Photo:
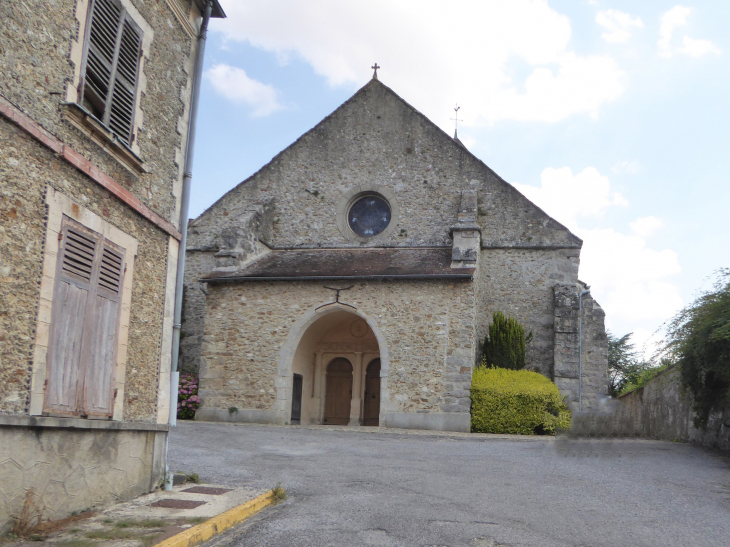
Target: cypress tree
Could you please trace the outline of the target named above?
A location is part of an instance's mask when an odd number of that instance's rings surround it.
[[[525,367],[525,361],[526,343],[532,338],[532,332],[530,332],[526,339],[523,328],[517,320],[505,317],[502,312],[494,312],[493,320],[488,329],[488,333],[484,340],[483,353],[483,364],[489,367],[519,370]]]

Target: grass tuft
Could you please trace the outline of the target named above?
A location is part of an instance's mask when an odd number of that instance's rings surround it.
[[[287,495],[285,490],[279,481],[272,490],[273,498],[273,506],[286,500],[287,499]]]

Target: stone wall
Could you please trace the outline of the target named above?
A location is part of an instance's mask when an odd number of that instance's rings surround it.
[[[161,426],[156,430],[112,429],[104,428],[109,423],[97,422],[98,428],[90,429],[83,420],[62,420],[50,418],[25,418],[0,416],[0,533],[9,529],[27,504],[33,518],[47,521],[65,517],[70,513],[130,498],[146,492],[157,486],[163,475],[163,453],[167,426]]]
[[[463,147],[377,80],[373,80],[335,111],[246,181],[239,184],[190,224],[186,272],[186,301],[183,332],[186,339],[182,353],[186,370],[195,371],[200,361],[198,344],[205,329],[205,345],[217,328],[228,329],[216,318],[206,317],[196,279],[212,270],[233,271],[271,249],[311,248],[452,246],[452,231],[462,219],[462,200],[468,197],[469,221],[475,233],[481,229],[481,250],[473,290],[473,307],[469,310],[471,338],[463,367],[471,370],[478,357],[477,350],[496,310],[517,318],[534,336],[528,348],[528,366],[553,379],[556,375],[554,285],[561,284],[576,286],[581,241],[509,185]],[[391,202],[392,223],[382,234],[363,240],[347,230],[347,201],[362,192],[378,192]],[[593,359],[593,345],[586,355],[587,376],[585,386],[596,401],[606,390],[600,379],[601,358]],[[276,390],[271,386],[260,386],[252,397],[261,408],[270,408]],[[224,305],[219,294],[233,289],[211,288],[207,312]],[[401,322],[396,341],[419,330],[418,323]],[[215,407],[237,406],[225,403],[243,387],[232,383]],[[241,325],[249,312],[255,318],[261,309],[237,307],[236,325]],[[295,285],[281,285],[280,304],[300,298],[288,293]],[[567,376],[562,390],[572,396],[578,380]],[[469,383],[465,383],[449,401],[468,397]],[[460,240],[453,251],[456,267],[464,260]],[[413,408],[400,405],[398,412],[431,410],[416,404]],[[588,314],[602,327],[602,316],[592,308]],[[265,285],[255,284],[245,290],[248,298]],[[239,338],[247,338],[246,327],[237,326]],[[255,375],[273,379],[268,372],[251,371]],[[420,365],[418,356],[409,356],[417,369]],[[248,368],[270,366],[253,361]],[[593,335],[600,346],[598,329]],[[266,362],[278,362],[274,354]],[[214,351],[225,351],[222,344]]]
[[[621,437],[641,437],[672,441],[690,442],[708,447],[730,451],[730,406],[711,414],[706,430],[694,428],[694,414],[690,395],[681,388],[680,367],[674,366],[660,373],[643,387],[635,390],[614,400],[599,412],[586,413],[574,419],[573,434],[582,435]]]
[[[462,146],[377,80],[373,80],[318,125],[278,155],[258,172],[225,195],[194,222],[199,235],[190,237],[189,247],[202,247],[201,240],[222,232],[255,206],[269,203],[273,210],[270,233],[261,240],[274,248],[378,246],[451,246],[449,229],[456,221],[463,189],[476,188],[479,198],[479,218],[484,246],[518,246],[529,247],[566,246],[580,248],[580,240],[534,205]],[[344,196],[354,189],[380,186],[394,195],[398,205],[397,227],[384,237],[376,236],[365,242],[350,239],[337,228],[337,217]]]
[[[139,241],[138,254],[135,260],[129,334],[129,345],[125,389],[124,420],[156,422],[157,395],[164,305],[166,289],[168,235],[126,206],[107,191],[89,180],[86,176],[31,139],[24,131],[0,117],[0,214],[3,218],[0,227],[0,315],[0,413],[25,414],[28,410],[31,377],[32,353],[39,304],[46,217],[45,191],[47,185],[73,198],[81,205]]]
[[[180,373],[188,373],[197,374],[200,369],[200,359],[204,333],[206,298],[200,287],[199,278],[213,271],[215,264],[214,253],[202,251],[196,252],[188,251],[186,256],[185,271],[185,279],[183,297],[183,312],[180,343],[179,366]]]
[[[467,418],[470,406],[469,392],[475,348],[473,341],[473,284],[467,281],[446,282],[432,281],[357,282],[354,287],[341,295],[341,302],[352,305],[382,333],[387,352],[380,348],[382,362],[382,409],[391,414],[463,413]],[[314,309],[332,301],[332,291],[315,282],[250,282],[246,283],[209,285],[201,366],[200,393],[203,402],[200,410],[237,408],[281,412],[281,424],[287,420],[291,402],[282,386],[291,384],[291,378],[279,385],[281,356],[289,350],[293,355],[296,348],[288,348],[292,327]]]
[[[476,294],[477,341],[482,345],[494,312],[499,311],[518,320],[523,326],[526,334],[532,331],[533,339],[527,346],[526,367],[537,371],[553,379],[554,312],[553,288],[556,283],[577,283],[579,249],[481,249],[480,262]]]
[[[187,128],[187,112],[192,81],[192,66],[196,44],[164,1],[152,2],[133,1],[134,5],[154,33],[149,55],[144,58],[140,114],[142,126],[135,136],[134,147],[139,149],[139,155],[148,172],[138,175],[125,168],[82,130],[68,121],[63,103],[67,101],[68,89],[73,84],[77,61],[72,56],[72,43],[81,40],[77,9],[87,4],[87,0],[25,0],[21,9],[15,2],[0,2],[0,9],[0,94],[32,118],[49,132],[93,162],[100,170],[123,184],[145,204],[177,226],[184,144]]]
[[[580,347],[580,308],[579,295],[586,287],[581,283],[570,285],[555,285],[554,290],[554,330],[555,334],[554,353],[554,380],[563,394],[567,394],[573,410],[578,410],[580,406],[585,411],[598,409],[607,395],[608,379],[608,366],[607,362],[608,344],[604,321],[605,313],[589,293],[582,296],[582,368],[579,361]]]
[[[188,0],[120,0],[144,32],[133,137],[128,148],[76,105],[88,0],[27,0],[19,2],[0,2],[0,214],[0,527],[20,511],[31,490],[43,510],[43,519],[63,517],[76,510],[149,491],[161,477],[162,450],[167,429],[168,384],[160,385],[169,375],[174,269],[177,258],[177,230],[195,47],[195,13]],[[52,305],[53,276],[44,270],[44,255],[52,256],[59,242],[49,229],[49,187],[65,197],[75,217],[100,219],[100,225],[118,230],[137,243],[131,287],[130,305],[123,300],[121,316],[129,315],[127,346],[120,346],[117,363],[125,363],[123,392],[119,392],[113,421],[30,417],[31,381],[36,380],[33,415],[40,411],[44,384],[38,369],[33,377],[33,363],[45,370],[45,347],[36,341],[46,338]],[[123,398],[121,413],[115,412]]]
[[[186,257],[179,368],[183,372],[197,374],[200,368],[200,357],[204,331],[205,307],[205,297],[200,288],[199,279],[217,269],[221,270],[241,268],[267,251],[266,247],[260,243],[260,239],[267,239],[272,221],[272,211],[270,207],[259,206],[242,212],[233,223],[224,225],[221,232],[206,230],[201,226],[199,220],[193,220],[189,223],[187,252]],[[230,216],[224,213],[223,217]]]

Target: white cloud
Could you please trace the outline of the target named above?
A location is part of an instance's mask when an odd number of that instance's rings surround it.
[[[629,226],[634,233],[643,238],[648,238],[664,226],[664,222],[659,218],[652,216],[648,216],[646,217],[641,217],[636,219],[636,221],[630,223]]]
[[[373,0],[367,3],[321,0],[314,4],[292,0],[272,0],[268,2],[239,2],[228,0],[223,3],[229,18],[215,22],[214,28],[231,41],[243,41],[284,58],[293,55],[305,60],[332,85],[364,84],[371,73],[370,67],[376,60],[381,66],[380,79],[403,96],[415,101],[416,107],[445,128],[450,128],[449,117],[454,101],[465,106],[461,113],[466,125],[491,122],[502,119],[553,122],[581,113],[595,114],[601,107],[623,94],[625,74],[611,56],[581,56],[570,48],[571,28],[569,19],[551,8],[545,0],[513,0],[509,2],[462,0],[447,3],[434,0]],[[512,76],[515,64],[528,70],[519,77]]]
[[[584,241],[581,257],[580,277],[593,285],[592,293],[606,311],[610,322],[619,322],[635,324],[645,321],[660,321],[672,316],[682,307],[682,301],[677,284],[670,279],[681,272],[677,253],[668,249],[658,251],[647,247],[644,239],[637,235],[626,235],[611,229],[578,229],[577,233]]]
[[[676,28],[687,25],[687,16],[691,13],[691,9],[683,6],[676,6],[662,15],[660,30],[660,35],[658,43],[660,55],[664,57],[671,57],[673,53],[671,43],[673,34]]]
[[[670,58],[676,53],[684,54],[694,57],[699,57],[710,53],[719,54],[720,50],[709,40],[694,39],[684,35],[682,43],[683,47],[672,47],[672,39],[676,29],[687,25],[687,17],[691,14],[692,10],[686,7],[677,5],[662,15],[660,33],[658,43],[659,51],[659,55],[666,58]]]
[[[633,175],[638,173],[640,169],[640,165],[638,161],[635,160],[631,161],[624,160],[617,163],[610,170],[615,174],[628,174]]]
[[[602,34],[602,38],[609,43],[618,43],[628,41],[631,36],[631,27],[643,28],[644,24],[640,17],[633,17],[629,14],[616,10],[608,9],[610,10],[598,11],[596,18],[596,22],[608,31]]]
[[[577,230],[579,217],[598,217],[610,206],[627,206],[629,202],[619,193],[610,191],[610,183],[608,177],[602,175],[593,167],[588,167],[574,176],[570,167],[544,169],[541,175],[541,186],[537,187],[520,184],[513,184],[517,189],[543,209],[551,216],[572,230]]]
[[[249,77],[243,69],[223,64],[218,64],[206,71],[205,76],[211,83],[218,93],[235,102],[248,105],[253,108],[252,117],[264,117],[284,107],[279,103],[277,90],[273,86],[267,85]]]
[[[592,285],[592,293],[607,313],[607,325],[632,325],[631,329],[672,316],[682,305],[678,287],[671,278],[681,272],[677,253],[669,249],[659,251],[648,247],[645,238],[662,226],[661,220],[651,216],[639,218],[630,225],[634,234],[624,234],[612,229],[586,229],[579,226],[580,218],[599,218],[609,207],[629,205],[620,194],[611,191],[609,179],[590,166],[574,176],[570,168],[547,168],[541,173],[541,187],[515,184],[516,188],[557,220],[565,224],[584,241],[581,255],[580,278]]]
[[[711,42],[712,41],[701,39],[693,39],[687,36],[683,37],[683,47],[678,48],[676,52],[685,54],[694,57],[700,57],[709,53],[716,54],[720,54],[720,49]]]
[[[647,361],[661,348],[663,339],[662,333],[657,331],[639,327],[632,330],[633,334],[630,340],[633,345],[635,350]]]

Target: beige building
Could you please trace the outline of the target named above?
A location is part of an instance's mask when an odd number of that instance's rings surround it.
[[[568,398],[588,410],[606,393],[606,337],[601,310],[578,279],[581,240],[533,204],[466,149],[375,78],[253,176],[235,187],[189,225],[183,329],[182,369],[199,371],[202,403],[197,419],[272,423],[343,424],[469,431],[471,374],[494,311],[516,317],[534,337],[528,348],[528,367],[553,379]],[[583,357],[579,363],[579,309],[582,301]]]
[[[181,234],[179,220],[197,41],[205,2],[194,0],[29,0],[0,3],[0,302],[0,529],[8,528],[24,509],[31,521],[59,518],[81,509],[147,491],[160,482],[170,409],[171,344],[175,277]],[[225,16],[216,2],[210,3],[213,18]]]

